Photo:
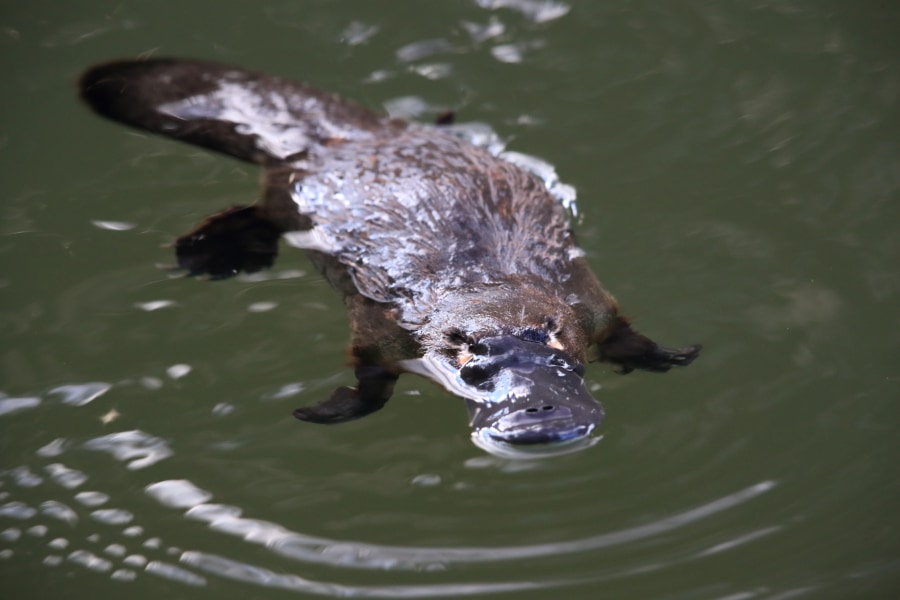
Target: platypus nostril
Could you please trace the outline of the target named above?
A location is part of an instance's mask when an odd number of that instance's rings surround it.
[[[551,411],[555,410],[555,406],[551,405],[544,405],[542,408],[543,411]]]
[[[530,408],[525,409],[525,412],[530,413],[537,413],[539,409],[532,407]]]

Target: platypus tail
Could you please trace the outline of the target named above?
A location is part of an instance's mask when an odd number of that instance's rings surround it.
[[[214,63],[191,60],[153,58],[141,60],[123,60],[93,66],[83,74],[80,81],[80,96],[100,115],[141,129],[221,152],[246,161],[270,165],[297,158],[314,146],[333,140],[367,136],[385,125],[385,119],[352,102],[300,83]]]

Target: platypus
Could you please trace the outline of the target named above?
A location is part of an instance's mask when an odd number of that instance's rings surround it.
[[[636,369],[659,372],[692,363],[702,346],[666,348],[637,332],[592,272],[572,232],[567,211],[535,174],[467,141],[447,127],[449,114],[433,125],[388,118],[338,96],[298,82],[230,66],[195,60],[153,58],[111,62],[88,69],[80,80],[80,96],[100,115],[127,125],[217,151],[264,167],[263,197],[256,204],[231,207],[211,216],[174,242],[178,268],[187,274],[221,279],[270,267],[278,254],[279,239],[307,251],[313,264],[342,296],[352,323],[351,355],[358,385],[338,388],[323,402],[295,410],[295,418],[314,423],[339,423],[371,414],[384,406],[403,372],[420,374],[467,401],[473,442],[490,451],[568,448],[586,442],[605,414],[584,384],[585,363],[605,360],[623,374]]]

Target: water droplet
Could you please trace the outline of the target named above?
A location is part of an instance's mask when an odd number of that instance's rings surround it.
[[[93,507],[99,506],[105,503],[109,500],[109,496],[107,494],[97,491],[83,491],[75,494],[75,499],[80,503],[86,506]]]
[[[41,514],[63,521],[72,525],[76,524],[79,520],[77,515],[74,510],[65,504],[57,501],[44,501],[39,507]]]
[[[13,501],[0,506],[0,517],[7,517],[20,520],[26,520],[32,518],[37,512],[35,509],[22,502],[17,501]]]
[[[122,525],[128,523],[133,520],[134,516],[131,512],[123,509],[99,509],[91,512],[91,517],[98,522],[110,525]]]
[[[180,567],[158,561],[152,561],[145,566],[145,571],[171,580],[194,586],[205,586],[207,582],[205,578]]]
[[[132,223],[115,221],[108,221],[92,220],[91,223],[98,228],[111,231],[126,231],[134,228],[136,225]]]
[[[142,555],[137,554],[133,554],[128,556],[123,559],[123,563],[129,566],[140,568],[144,567],[147,563],[147,559]]]
[[[80,471],[71,469],[60,463],[55,463],[45,466],[45,470],[49,473],[51,478],[59,485],[68,489],[72,489],[81,485],[88,479],[87,475]]]
[[[434,474],[423,474],[415,476],[412,480],[412,484],[417,486],[428,487],[435,486],[440,484],[442,480],[440,475]]]
[[[177,364],[170,366],[167,370],[167,375],[172,379],[179,379],[185,376],[191,372],[192,368],[190,365],[184,364]]]
[[[61,395],[63,403],[74,406],[82,406],[87,404],[106,392],[112,387],[110,384],[102,382],[91,382],[91,383],[64,385],[52,389],[47,393]]]
[[[48,547],[54,549],[59,550],[63,550],[68,547],[69,543],[65,538],[55,538],[48,543]]]
[[[4,398],[0,399],[0,416],[10,415],[16,413],[36,407],[41,403],[41,399],[37,397],[21,397],[17,398]]]
[[[132,526],[125,528],[122,532],[122,534],[128,537],[137,537],[143,534],[144,530],[141,526]]]
[[[70,442],[64,438],[58,438],[40,448],[36,452],[37,455],[45,457],[55,457],[60,455],[71,446]]]
[[[111,579],[118,581],[132,581],[136,579],[136,573],[129,569],[118,569],[111,574]]]
[[[158,310],[169,307],[176,306],[176,302],[169,300],[158,300],[156,301],[152,301],[141,303],[135,303],[134,306],[139,309],[149,312],[157,311]]]
[[[111,562],[85,550],[78,550],[71,552],[68,556],[68,561],[79,564],[91,570],[102,572],[109,571],[112,566]]]
[[[195,486],[191,481],[183,480],[171,480],[163,481],[149,485],[144,489],[148,494],[162,504],[171,508],[190,508],[205,503],[212,498],[212,494]]]

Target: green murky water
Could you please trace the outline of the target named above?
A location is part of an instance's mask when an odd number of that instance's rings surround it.
[[[0,340],[0,585],[8,598],[160,597],[231,598],[471,596],[674,599],[896,598],[900,590],[900,479],[897,474],[900,331],[900,9],[888,2],[348,2],[19,2],[0,10],[0,158],[4,167],[0,189]],[[349,327],[339,301],[298,252],[286,251],[267,277],[215,283],[167,278],[155,265],[171,259],[161,246],[214,210],[255,197],[258,173],[250,166],[101,122],[77,103],[72,82],[88,63],[143,53],[213,58],[309,81],[376,107],[421,115],[455,106],[462,120],[489,122],[514,150],[541,156],[578,190],[583,220],[577,232],[597,272],[643,331],[668,344],[704,343],[704,355],[689,369],[664,376],[637,373],[622,378],[597,365],[587,375],[608,410],[601,441],[590,450],[547,461],[506,463],[471,445],[462,402],[411,376],[386,409],[366,419],[330,429],[299,423],[289,413],[351,380],[343,361]]]

